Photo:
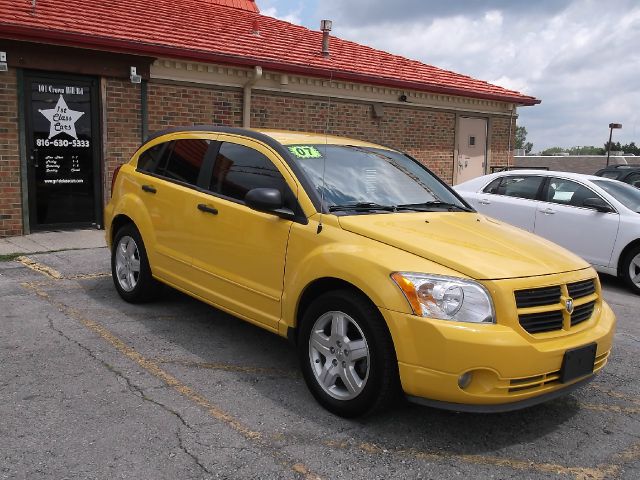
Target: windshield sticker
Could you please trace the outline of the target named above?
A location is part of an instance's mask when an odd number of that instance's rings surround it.
[[[295,146],[289,146],[288,149],[295,157],[302,159],[311,159],[322,158],[322,154],[316,147],[307,145],[299,145]]]

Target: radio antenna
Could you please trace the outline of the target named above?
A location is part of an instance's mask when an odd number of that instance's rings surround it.
[[[324,201],[326,186],[326,160],[328,144],[328,136],[330,125],[331,108],[332,104],[331,88],[333,79],[333,70],[330,71],[329,88],[329,94],[328,98],[325,128],[325,147],[323,157],[322,182],[321,197],[321,206],[319,222],[317,230],[317,235],[323,230],[323,215],[325,207],[325,201]]]

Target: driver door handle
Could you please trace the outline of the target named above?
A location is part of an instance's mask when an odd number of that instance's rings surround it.
[[[197,207],[200,211],[211,214],[216,215],[218,214],[218,210],[205,204],[198,204]]]
[[[490,205],[491,203],[490,201],[485,199],[482,199],[478,201],[479,204],[486,205]]]
[[[154,194],[157,192],[156,188],[151,185],[142,185],[141,187],[143,191]]]
[[[556,211],[550,208],[545,208],[547,209],[541,210],[541,214],[542,213],[546,215],[552,215],[556,213]]]

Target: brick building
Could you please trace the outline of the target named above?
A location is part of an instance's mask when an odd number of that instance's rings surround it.
[[[517,107],[540,103],[535,98],[488,83],[330,36],[327,52],[323,52],[323,34],[260,14],[254,0],[115,0],[107,3],[90,0],[0,0],[0,73],[0,236],[17,235],[36,230],[102,224],[102,208],[109,194],[112,172],[116,165],[126,161],[150,132],[171,126],[201,124],[278,128],[322,132],[359,138],[395,147],[412,154],[451,184],[483,173],[493,165],[505,165],[510,161]]]

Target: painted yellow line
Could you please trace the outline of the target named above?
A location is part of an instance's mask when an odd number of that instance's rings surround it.
[[[635,415],[636,414],[640,414],[640,407],[629,407],[616,405],[602,404],[594,404],[582,402],[579,402],[580,407],[583,408],[594,411],[603,412],[609,412],[629,414]]]
[[[210,363],[176,359],[156,358],[155,361],[160,364],[173,364],[192,368],[216,370],[232,372],[236,372],[250,374],[255,374],[275,376],[291,378],[300,378],[298,371],[289,371],[272,368],[254,367],[223,363]]]
[[[605,394],[609,397],[627,401],[640,406],[640,398],[636,395],[631,395],[623,393],[616,391],[606,389],[599,385],[591,383],[590,386],[593,389]]]
[[[35,261],[25,256],[19,256],[16,260],[25,266],[35,271],[43,274],[55,279],[62,279],[63,275],[59,272],[52,268],[48,266]]]
[[[76,309],[51,298],[49,294],[37,288],[24,284],[29,287],[39,296],[58,308],[62,312],[70,316],[95,333],[126,357],[179,393],[183,396],[204,409],[207,413],[251,441],[263,447],[269,448],[273,456],[283,464],[300,475],[306,480],[321,480],[321,478],[313,473],[304,464],[297,462],[293,462],[285,457],[285,455],[269,445],[260,432],[252,429],[214,404],[201,394],[181,382],[175,377],[161,368],[156,362],[143,356],[100,324],[86,317]]]
[[[526,460],[519,460],[481,455],[471,455],[442,452],[423,451],[417,449],[387,448],[371,443],[354,443],[334,441],[324,441],[324,445],[341,450],[357,450],[363,453],[373,455],[383,455],[388,454],[413,459],[433,462],[442,461],[461,461],[467,464],[508,468],[518,471],[525,471],[541,473],[548,473],[572,477],[576,480],[604,480],[616,477],[623,465],[638,460],[640,456],[640,444],[636,444],[623,452],[613,455],[614,461],[609,464],[598,465],[597,467],[571,467],[550,463],[542,463]]]

